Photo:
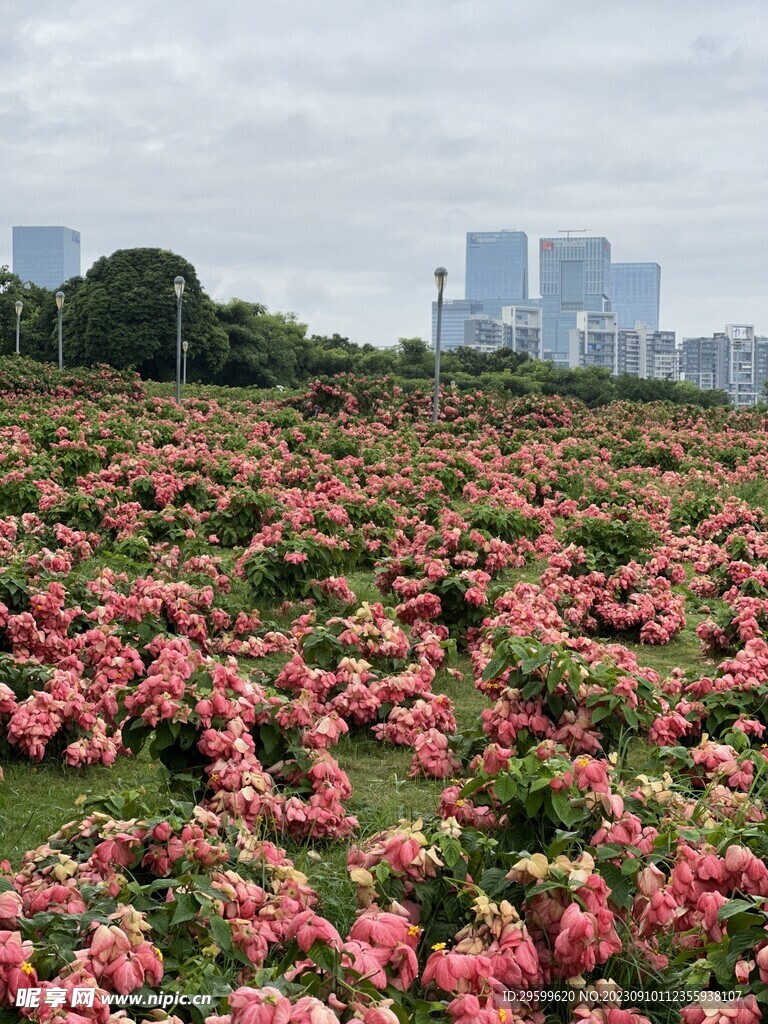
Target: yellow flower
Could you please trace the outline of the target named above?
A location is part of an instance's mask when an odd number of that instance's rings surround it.
[[[507,1012],[503,1008],[498,1010],[499,1019],[502,1024],[507,1021]]]
[[[413,925],[408,927],[408,935],[411,937],[415,937],[419,935],[421,930],[419,926]]]
[[[30,975],[34,972],[34,968],[32,966],[28,961],[24,961],[21,965],[21,971],[26,974]]]
[[[161,962],[163,962],[164,957],[161,951],[158,947],[154,946],[153,945],[153,949],[156,955]]]
[[[442,950],[446,948],[446,943],[437,943],[431,946],[433,951],[438,951]]]
[[[456,807],[460,808],[464,806],[465,801],[462,799],[460,799],[456,801]]]

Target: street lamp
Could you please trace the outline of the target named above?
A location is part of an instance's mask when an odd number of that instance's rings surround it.
[[[63,370],[63,356],[62,333],[62,313],[65,296],[64,292],[60,290],[56,293],[55,297],[58,314],[58,347],[59,369]]]
[[[433,422],[437,423],[438,417],[439,395],[440,353],[442,318],[443,296],[445,284],[447,277],[447,270],[443,267],[438,267],[434,273],[438,293],[435,356],[434,394],[433,405]]]
[[[182,298],[185,285],[185,279],[181,276],[177,276],[174,280],[174,287],[177,300],[177,362],[176,385],[176,400],[179,404],[181,397],[181,358],[182,354],[181,333]]]
[[[17,356],[20,355],[20,319],[23,308],[23,301],[17,300],[15,304],[16,318],[16,352]]]
[[[187,355],[189,344],[185,339],[182,346],[183,350],[183,385],[186,386],[187,376]]]

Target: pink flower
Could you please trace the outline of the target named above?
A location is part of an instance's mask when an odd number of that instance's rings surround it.
[[[683,1024],[759,1024],[762,1019],[760,1007],[754,995],[748,995],[718,1006],[706,1001],[700,1006],[686,1006],[681,1011],[681,1017]]]
[[[480,955],[462,954],[439,949],[429,957],[422,974],[422,983],[425,988],[432,982],[446,992],[468,992],[481,985],[483,979],[490,977],[492,972],[492,964],[488,957]]]
[[[417,940],[411,933],[410,923],[407,918],[393,913],[381,911],[374,905],[358,917],[351,929],[349,935],[350,939],[368,943],[373,946],[393,951],[401,942],[415,948]]]
[[[576,783],[581,790],[589,790],[596,793],[610,793],[608,776],[606,770],[607,762],[595,760],[589,757],[583,756],[576,759],[573,764]]]
[[[22,915],[22,900],[18,893],[8,890],[0,893],[0,929],[8,929],[12,931],[16,926],[18,920]]]
[[[302,952],[307,953],[315,941],[320,941],[337,950],[342,950],[342,940],[335,928],[325,919],[317,915],[311,910],[306,910],[299,914],[290,922],[286,931],[286,938],[295,939]]]
[[[292,1006],[289,1000],[276,989],[269,987],[261,989],[242,987],[231,993],[229,997],[229,1004],[232,1011],[231,1024],[290,1024],[291,1020]]]
[[[299,999],[293,1007],[290,1018],[290,1024],[339,1024],[339,1018],[333,1010],[316,998],[310,996],[306,996]],[[238,1024],[234,1020],[232,1024]]]

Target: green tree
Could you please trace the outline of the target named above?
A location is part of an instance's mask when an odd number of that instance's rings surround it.
[[[55,302],[52,294],[45,289],[33,284],[24,285],[19,277],[11,272],[6,265],[0,268],[0,354],[10,354],[15,352],[16,315],[15,308],[16,301],[20,300],[23,304],[20,326],[20,350],[23,355],[35,358],[49,358],[52,353],[45,351],[45,340],[50,345],[52,328],[55,321]],[[48,314],[43,316],[43,310]]]
[[[517,353],[508,348],[500,348],[488,354],[487,359],[487,368],[489,372],[503,372],[509,370],[514,372],[527,363],[531,362],[527,353]]]
[[[692,404],[707,408],[711,408],[719,406],[727,406],[731,404],[727,392],[723,390],[702,390],[690,381],[681,381],[676,384],[675,401],[681,404]]]
[[[327,351],[334,350],[340,350],[356,356],[360,351],[360,346],[353,342],[348,338],[335,333],[331,336],[325,336],[311,335],[308,339],[309,346],[315,346]]]
[[[375,376],[387,376],[395,373],[397,368],[397,356],[394,349],[385,349],[365,343],[362,347],[357,371],[360,375]]]
[[[190,378],[208,380],[225,363],[229,350],[228,336],[217,321],[215,305],[202,289],[194,267],[185,259],[171,252],[154,248],[138,248],[117,251],[96,261],[80,282],[68,282],[63,288],[66,295],[63,328],[66,365],[106,362],[118,368],[136,367],[142,375],[162,380],[175,377],[177,304],[173,283],[177,274],[185,278],[182,311],[182,338],[189,343],[188,372]]]
[[[466,373],[472,376],[478,376],[487,370],[487,356],[476,349],[468,346],[464,346],[453,350],[446,351],[441,357],[441,374],[447,374]]]
[[[423,339],[417,338],[400,338],[398,342],[396,371],[400,376],[407,378],[420,378],[432,376],[434,372],[434,356],[431,349]]]
[[[361,354],[360,347],[345,337],[335,334],[329,337],[313,335],[308,338],[302,352],[299,371],[302,376],[332,376],[339,373],[357,372]]]
[[[305,368],[307,342],[305,338],[306,326],[297,322],[295,314],[269,313],[263,305],[237,299],[217,307],[218,322],[229,340],[229,353],[226,361],[216,376],[217,383],[233,386],[272,387],[276,385],[294,386],[310,374],[302,373]]]
[[[615,398],[615,384],[608,369],[596,367],[586,368],[555,368],[550,382],[543,387],[544,393],[579,399],[589,406],[594,407],[606,404]]]

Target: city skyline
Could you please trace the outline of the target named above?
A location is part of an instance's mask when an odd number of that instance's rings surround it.
[[[599,0],[585,7],[554,0],[522,7],[491,0],[362,5],[336,0],[317,7],[288,0],[264,16],[250,4],[215,10],[197,4],[189,18],[145,0],[116,0],[95,19],[84,0],[67,8],[42,0],[33,7],[11,3],[0,42],[6,150],[0,173],[0,223],[76,224],[83,237],[82,267],[118,248],[155,247],[176,251],[195,265],[206,291],[220,301],[236,296],[297,314],[316,333],[340,332],[362,343],[393,344],[399,336],[426,335],[435,265],[448,267],[446,299],[462,297],[465,235],[477,228],[522,227],[531,239],[557,235],[560,229],[585,227],[612,240],[617,260],[655,260],[665,269],[662,326],[696,335],[731,319],[767,324],[765,213],[766,132],[761,131],[768,88],[768,25],[760,2],[741,0],[727,6],[707,0],[618,5]],[[539,295],[538,268],[532,260],[528,294]],[[2,239],[0,263],[11,264],[10,238]]]
[[[493,337],[502,346],[507,345],[507,334],[502,326],[502,308],[519,307],[539,310],[538,324],[541,330],[543,358],[565,366],[572,362],[572,332],[577,326],[577,312],[616,312],[617,327],[629,330],[642,325],[655,331],[659,329],[661,266],[654,262],[612,262],[612,244],[605,236],[589,236],[577,229],[561,231],[559,236],[538,239],[541,296],[536,297],[528,294],[529,239],[524,230],[502,229],[494,231],[471,231],[466,234],[465,293],[463,299],[447,299],[443,308],[441,344],[446,348],[454,348],[463,343],[489,345]],[[431,321],[431,345],[436,343],[437,304],[433,299]]]
[[[659,330],[660,315],[659,311],[661,269],[658,263],[643,261],[611,261],[608,279],[611,291],[610,300],[613,310],[621,315],[622,308],[638,307],[637,318],[626,317],[617,327],[628,330],[643,322],[654,330]],[[41,251],[35,253],[38,265],[41,260],[50,264],[51,258],[43,253],[41,246],[54,244],[58,250],[61,237],[70,235],[76,243],[77,265],[71,255],[73,247],[69,245],[67,253],[62,254],[59,261],[69,266],[59,284],[80,273],[85,275],[90,265],[84,271],[79,267],[80,251],[80,232],[64,226],[36,225],[13,225],[12,230],[12,259],[8,266],[26,282],[34,280],[33,275],[26,276],[22,265],[17,268],[17,236],[20,254],[24,248]],[[492,231],[467,231],[466,236],[464,282],[465,297],[472,288],[469,260],[471,241],[492,241],[491,236],[517,235],[526,241],[523,261],[511,260],[510,265],[522,271],[522,295],[518,298],[505,301],[500,305],[532,306],[543,309],[546,305],[542,296],[526,293],[530,274],[528,258],[530,242],[526,232],[509,229],[500,229]],[[443,345],[448,348],[457,346],[459,336],[463,336],[463,325],[460,318],[478,315],[501,320],[501,313],[487,300],[462,297],[446,300],[443,327]],[[572,232],[561,231],[567,238],[538,238],[540,268],[545,247],[551,251],[554,243],[563,242],[566,247],[572,243],[577,249],[579,241],[586,242],[585,238],[571,237]],[[431,331],[426,334],[427,341],[431,337],[434,346],[436,315],[436,302],[432,301]],[[679,339],[697,337],[696,332],[674,330]],[[592,236],[592,240],[608,245],[608,255],[610,260],[611,246],[606,236]],[[33,282],[53,290],[59,285],[49,284],[37,280]],[[619,274],[623,275],[623,294],[617,293],[617,282],[622,280]],[[24,251],[20,258],[22,263],[31,259]],[[30,247],[28,237],[35,236],[35,241]],[[565,330],[565,337],[569,337],[570,323]],[[655,294],[651,295],[651,275]],[[27,237],[23,243],[21,233],[25,233]],[[392,347],[386,343],[379,347]],[[52,240],[51,233],[57,235]],[[640,309],[644,304],[647,310]],[[455,322],[453,326],[451,313]]]

